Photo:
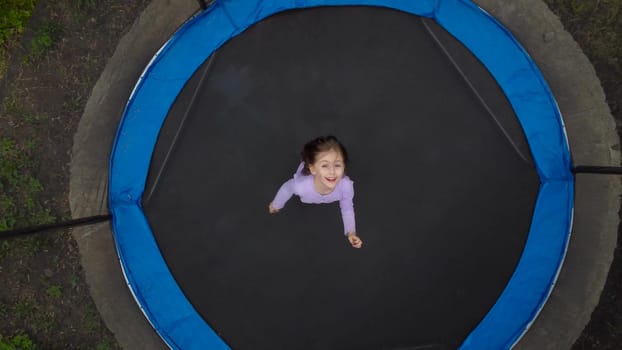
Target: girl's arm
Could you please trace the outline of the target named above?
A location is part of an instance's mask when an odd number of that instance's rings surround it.
[[[356,232],[355,221],[355,216],[353,203],[354,191],[352,182],[349,182],[347,186],[344,187],[344,192],[341,200],[340,201],[340,205],[344,227],[344,231],[346,236],[350,243],[354,248],[361,248],[363,243],[361,239],[357,236]]]
[[[294,193],[294,179],[290,179],[281,186],[276,195],[274,199],[269,205],[269,209],[270,213],[275,213],[282,209],[286,203],[291,197]]]
[[[349,180],[345,185],[343,189],[342,197],[339,202],[343,221],[344,229],[344,234],[354,233],[356,232],[355,221],[355,215],[353,201],[354,194],[353,183]]]

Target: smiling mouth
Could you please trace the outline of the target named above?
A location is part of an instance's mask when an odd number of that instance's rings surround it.
[[[324,178],[327,180],[325,181],[332,182],[330,183],[336,182],[337,178],[332,179],[328,178]]]

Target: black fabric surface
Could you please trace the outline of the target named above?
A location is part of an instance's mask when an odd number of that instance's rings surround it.
[[[214,56],[203,84],[198,83],[208,64],[199,69],[172,107],[155,151],[147,187],[143,205],[163,255],[182,290],[203,317],[233,349],[377,349],[415,348],[427,344],[458,346],[494,304],[514,271],[527,236],[539,182],[530,160],[523,161],[511,144],[528,149],[509,106],[490,77],[475,77],[486,98],[497,96],[488,106],[508,124],[509,140],[433,39],[419,17],[381,8],[351,7],[291,11],[268,18],[225,44]],[[303,143],[317,135],[336,134],[348,148],[351,160],[346,173],[354,180],[357,230],[365,245],[359,251],[350,247],[344,236],[338,204],[305,206],[294,196],[280,213],[271,216],[266,208],[281,184],[294,174]],[[188,115],[173,146],[172,142],[186,111]],[[197,98],[189,105],[198,87]]]

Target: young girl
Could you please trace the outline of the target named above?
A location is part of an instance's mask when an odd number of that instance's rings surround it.
[[[269,210],[271,214],[277,213],[295,193],[303,203],[331,203],[339,200],[344,227],[344,232],[353,248],[361,248],[362,240],[356,235],[353,202],[354,193],[353,182],[350,178],[344,175],[345,169],[348,159],[345,147],[333,136],[317,137],[306,144],[301,154],[302,161],[293,177],[281,186],[274,199],[269,205]]]

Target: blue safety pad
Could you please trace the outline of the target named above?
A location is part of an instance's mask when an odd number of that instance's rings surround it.
[[[496,304],[462,344],[461,349],[503,349],[511,347],[534,319],[548,297],[562,263],[569,237],[573,204],[573,179],[570,169],[570,156],[562,122],[555,100],[537,67],[521,46],[503,26],[468,0],[292,0],[286,1],[218,0],[208,9],[186,23],[166,44],[145,71],[128,103],[118,130],[111,157],[109,201],[118,252],[130,287],[142,309],[161,337],[174,349],[229,349],[226,345],[194,310],[175,282],[159,251],[141,206],[141,202],[152,153],[161,127],[169,109],[185,84],[204,61],[225,42],[264,18],[283,10],[321,6],[366,5],[390,8],[421,16],[432,17],[473,52],[489,70],[506,94],[518,117],[528,140],[541,181],[541,187],[527,243],[517,269]]]
[[[195,310],[185,297],[162,259],[146,218],[140,206],[134,205],[122,205],[116,207],[113,213],[113,227],[115,227],[115,241],[120,254],[122,267],[127,281],[140,307],[151,323],[153,327],[172,349],[214,349],[221,350],[230,349],[197,314]]]
[[[439,24],[463,43],[487,68],[497,81],[509,100],[523,128],[531,149],[540,177],[545,181],[556,179],[572,182],[572,175],[569,169],[571,164],[566,137],[557,105],[553,96],[544,79],[532,59],[506,28],[470,1],[462,0],[444,0],[439,2],[435,18]]]
[[[549,181],[541,184],[532,222],[532,226],[521,258],[510,281],[494,306],[476,328],[465,340],[460,349],[486,350],[509,349],[522,335],[528,326],[536,317],[554,285],[558,271],[566,251],[568,242],[567,238],[571,228],[571,220],[573,201],[573,183],[564,181]],[[556,219],[568,212],[567,221],[563,223]]]

